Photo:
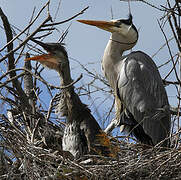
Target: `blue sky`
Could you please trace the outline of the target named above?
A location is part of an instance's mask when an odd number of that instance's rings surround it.
[[[100,62],[106,45],[110,35],[108,32],[89,26],[78,23],[75,18],[74,20],[63,25],[59,25],[57,28],[61,31],[63,31],[71,24],[68,36],[67,36],[65,41],[67,50],[69,55],[72,68],[74,68],[71,75],[76,79],[82,72],[84,76],[77,86],[79,86],[87,81],[85,73],[73,59],[77,60],[82,64],[95,63],[85,66],[91,71],[101,74]],[[137,44],[132,50],[141,50],[151,56],[165,43],[164,38],[157,21],[162,17],[163,13],[141,2],[134,1],[136,2],[131,2],[131,11],[134,19],[133,20],[135,25],[139,30],[139,40]],[[111,20],[111,8],[113,13],[113,17],[116,19],[126,18],[128,15],[128,6],[127,2],[121,2],[118,0],[91,0],[87,1],[79,0],[62,0],[60,10],[58,13],[56,21],[61,21],[74,15],[87,6],[90,8],[82,15],[77,18],[78,19]],[[40,0],[42,1],[33,0],[29,1],[19,0],[0,0],[0,6],[8,17],[11,24],[15,25],[19,28],[22,29],[28,25],[33,9],[36,5],[36,13],[48,1]],[[94,110],[97,108],[100,114],[104,114],[111,107],[106,104],[111,105],[113,98],[109,96],[109,101],[102,104],[102,95],[105,99],[106,95],[98,94],[94,94],[92,98],[88,103]],[[170,57],[167,49],[165,46],[153,59],[157,65],[159,65],[167,61]],[[45,70],[44,77],[53,84],[59,83],[59,76],[53,71]],[[176,105],[177,103],[175,96],[175,89],[170,85],[167,89],[170,105]],[[52,0],[50,7],[51,16],[54,17],[55,11],[60,1],[58,0]],[[45,42],[56,42],[59,38],[60,34],[55,32],[55,33],[45,40]],[[162,77],[163,77],[169,72],[169,66],[159,69]],[[1,40],[1,45],[5,43],[6,39],[1,28],[0,32]],[[164,5],[162,0],[152,1],[149,1],[157,6]],[[172,37],[167,24],[164,29],[169,38]],[[46,15],[46,12],[39,20],[31,30],[39,24]],[[176,50],[174,47],[174,42],[170,45]],[[90,105],[91,103],[95,105]]]

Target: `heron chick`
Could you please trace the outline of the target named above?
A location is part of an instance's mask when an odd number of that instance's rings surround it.
[[[73,85],[70,85],[72,82],[70,71],[68,56],[66,51],[62,44],[58,43],[43,43],[39,41],[33,40],[36,43],[43,47],[43,48],[49,53],[25,59],[28,60],[34,60],[39,62],[47,67],[55,70],[59,73],[61,81],[61,85],[67,88],[62,89],[61,102],[60,101],[61,110],[66,111],[61,113],[66,116],[66,124],[62,141],[62,147],[64,151],[69,151],[76,159],[86,154],[100,154],[106,156],[114,156],[114,152],[112,152],[109,146],[109,139],[106,134],[102,130],[97,122],[91,114],[90,111],[86,105],[82,103],[78,95],[75,93]],[[67,107],[61,107],[65,105]]]

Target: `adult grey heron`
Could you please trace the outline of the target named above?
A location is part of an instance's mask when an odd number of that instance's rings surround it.
[[[132,133],[141,143],[152,145],[155,145],[163,140],[161,146],[168,146],[169,144],[168,135],[169,137],[171,123],[168,98],[161,78],[157,67],[151,58],[143,52],[139,51],[132,52],[127,55],[123,55],[124,51],[131,49],[136,45],[138,38],[138,32],[132,21],[132,15],[130,14],[128,19],[105,21],[83,20],[78,20],[79,22],[97,27],[104,30],[111,32],[111,36],[105,49],[102,61],[102,70],[110,85],[113,88],[115,97],[115,105],[116,115],[113,123],[120,126],[120,131]],[[106,132],[110,131],[109,127]],[[98,40],[97,36],[96,40]]]
[[[75,92],[72,83],[73,82],[71,77],[68,57],[67,52],[62,44],[58,43],[44,43],[36,40],[32,40],[38,44],[46,50],[49,53],[25,59],[28,60],[33,60],[37,61],[51,69],[55,70],[59,73],[61,81],[61,86],[66,87],[62,89],[61,113],[65,116],[67,120],[62,141],[62,147],[64,151],[69,151],[76,159],[86,154],[99,154],[107,156],[114,156],[114,152],[111,152],[109,145],[109,140],[106,134],[102,130],[97,122],[91,114],[89,109],[86,105],[82,103],[79,97]],[[107,144],[103,141],[107,140]]]

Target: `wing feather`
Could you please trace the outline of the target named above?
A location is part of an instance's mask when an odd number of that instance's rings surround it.
[[[160,116],[160,120],[158,116],[156,121],[154,118],[157,113],[158,115],[158,108],[169,108],[168,98],[161,78],[158,70],[155,64],[151,58],[143,52],[138,51],[132,53],[125,57],[121,65],[121,69],[118,65],[120,72],[119,74],[118,85],[119,96],[126,109],[133,115],[135,120],[139,123],[143,124],[143,127],[146,133],[152,137],[154,142],[159,142],[161,138],[165,137],[168,132],[170,128],[170,116],[168,112],[164,115],[165,117],[163,119],[163,112]]]

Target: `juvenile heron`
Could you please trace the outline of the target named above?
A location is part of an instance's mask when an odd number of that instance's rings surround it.
[[[33,60],[37,61],[51,69],[55,70],[59,73],[61,81],[61,86],[66,87],[62,89],[62,98],[63,96],[61,107],[61,113],[65,116],[67,120],[62,141],[62,147],[64,151],[69,151],[76,159],[86,154],[99,154],[107,156],[114,156],[114,152],[111,152],[109,145],[109,140],[106,134],[102,130],[97,122],[91,114],[90,111],[86,105],[82,103],[78,95],[75,93],[73,84],[71,85],[72,81],[69,64],[68,56],[66,51],[63,45],[59,43],[43,43],[39,41],[33,40],[36,43],[43,47],[49,54],[45,54],[38,56],[32,57],[25,60]],[[104,142],[106,140],[107,144]]]
[[[115,97],[115,104],[116,116],[112,123],[120,127],[120,131],[132,133],[141,143],[155,145],[169,136],[171,123],[168,99],[163,83],[156,65],[150,57],[143,52],[139,51],[132,52],[127,55],[123,55],[123,52],[132,48],[136,45],[138,38],[138,32],[132,21],[132,15],[130,14],[128,19],[105,21],[83,20],[78,20],[79,22],[97,27],[104,30],[111,32],[111,36],[105,49],[102,61],[102,70],[110,85],[113,88]],[[169,140],[165,140],[162,144],[162,146],[169,146]],[[105,132],[108,132],[113,129],[108,127]]]

